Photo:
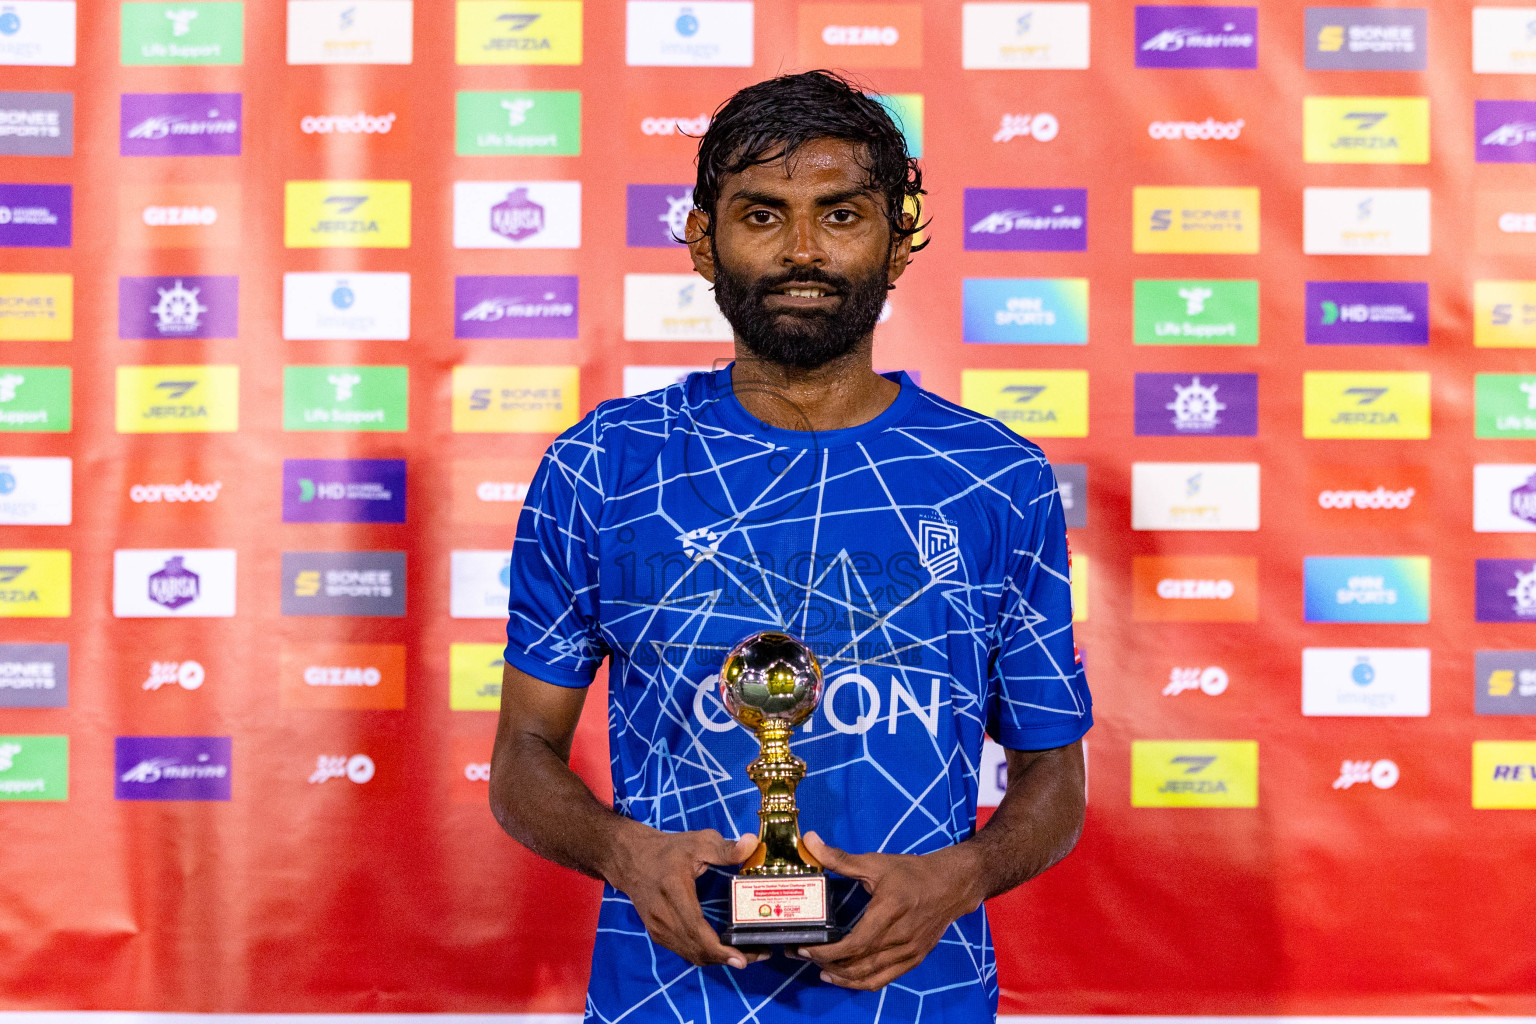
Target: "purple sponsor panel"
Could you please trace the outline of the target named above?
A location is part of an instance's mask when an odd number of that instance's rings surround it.
[[[0,247],[70,247],[72,240],[72,186],[61,184],[0,184]]]
[[[1520,100],[1476,100],[1475,105],[1474,130],[1476,163],[1536,163],[1536,101]]]
[[[1135,13],[1136,66],[1140,68],[1184,69],[1200,68],[1253,69],[1257,67],[1257,8],[1237,6],[1137,6]]]
[[[226,737],[170,736],[122,736],[115,739],[115,797],[120,800],[231,800],[232,740]]]
[[[1306,283],[1307,310],[1305,339],[1307,344],[1378,345],[1427,345],[1429,340],[1429,287],[1427,282],[1324,281]]]
[[[688,213],[693,209],[693,185],[645,185],[629,184],[626,189],[626,244],[630,247],[675,247],[686,234]]]
[[[234,338],[238,337],[238,278],[234,276],[181,275],[149,277],[119,277],[118,336],[123,339]]]
[[[966,188],[964,194],[965,230],[965,249],[989,251],[1084,251],[1087,247],[1087,190],[1079,188]]]
[[[1136,373],[1135,378],[1134,420],[1136,436],[1257,436],[1258,377],[1250,373]]]
[[[374,459],[287,459],[283,466],[283,521],[291,523],[309,522],[354,523],[404,523],[406,508],[406,460]]]
[[[460,276],[455,278],[455,337],[463,339],[574,339],[578,337],[579,290],[577,276]]]
[[[1480,622],[1501,623],[1536,623],[1536,562],[1531,559],[1476,559],[1475,583],[1476,620]]]
[[[241,93],[176,93],[172,94],[125,94],[121,96],[120,151],[121,156],[240,156],[242,138]]]

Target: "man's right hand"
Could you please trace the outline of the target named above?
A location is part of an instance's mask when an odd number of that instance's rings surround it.
[[[630,897],[652,939],[696,966],[727,965],[738,968],[766,957],[765,953],[746,953],[723,944],[714,928],[704,919],[694,881],[710,867],[741,864],[755,848],[759,838],[748,833],[732,843],[713,829],[669,834],[635,823],[621,832],[614,844],[612,865],[606,873],[609,883]]]

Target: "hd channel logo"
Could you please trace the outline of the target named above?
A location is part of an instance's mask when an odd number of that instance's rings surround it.
[[[290,523],[404,523],[406,519],[406,461],[399,459],[285,459],[283,465],[283,521]]]
[[[1256,558],[1231,556],[1134,556],[1132,566],[1133,602],[1132,621],[1255,622],[1258,617],[1258,571]]]
[[[665,185],[629,184],[626,188],[626,243],[627,247],[676,248],[687,236],[687,218],[694,205],[692,184]]]
[[[454,182],[454,247],[462,249],[530,248],[535,249],[576,249],[581,245],[581,183],[577,181],[475,182]]]
[[[413,5],[411,0],[307,0],[288,4],[287,31],[287,63],[291,65],[347,64],[352,65],[406,65],[412,62],[413,49],[412,26]]]
[[[458,156],[530,155],[575,156],[581,151],[581,93],[577,91],[461,91],[456,94],[456,152]]]
[[[1536,809],[1536,741],[1474,741],[1472,752],[1472,805],[1474,809]]]
[[[45,549],[0,549],[0,617],[55,618],[69,617],[71,610],[71,552],[67,550]]]
[[[1475,105],[1474,127],[1476,163],[1536,163],[1536,102],[1517,100],[1476,100]]]
[[[1529,559],[1477,559],[1475,575],[1476,621],[1492,623],[1536,623],[1536,563]]]
[[[71,382],[72,372],[70,367],[0,366],[0,432],[69,432],[72,425]]]
[[[457,0],[456,59],[459,65],[502,65],[507,64],[580,65],[583,57],[583,8],[581,0]]]
[[[409,248],[411,239],[411,186],[409,181],[349,180],[345,181],[289,181],[285,183],[284,245],[289,248]]]
[[[175,736],[120,736],[115,739],[115,798],[119,800],[230,800],[232,779],[232,738],[226,737]]]
[[[1217,6],[1138,6],[1135,10],[1136,68],[1192,69],[1197,68],[1256,69],[1258,56],[1257,7]]]
[[[968,69],[1003,70],[1086,69],[1090,66],[1090,14],[1088,2],[1052,2],[1048,3],[967,3],[962,6],[962,68]]]
[[[72,520],[72,460],[66,457],[14,457],[0,456],[0,525],[69,525]]]
[[[1536,464],[1476,464],[1474,468],[1474,531],[1482,533],[1521,533],[1536,532]]]
[[[1477,438],[1536,438],[1536,375],[1522,374],[1476,374],[1475,379],[1476,425],[1475,432]]]
[[[119,277],[118,338],[140,340],[236,338],[238,334],[238,278],[234,276]]]
[[[1085,278],[1032,279],[984,279],[968,278],[963,281],[963,340],[967,342],[1084,345],[1088,342],[1089,281]]]
[[[1428,648],[1304,648],[1302,662],[1302,714],[1309,717],[1425,717],[1430,714],[1431,654]]]
[[[0,156],[73,156],[74,100],[72,93],[0,91]],[[0,50],[5,45],[0,40]]]
[[[124,2],[121,6],[120,33],[122,65],[130,66],[215,65],[239,65],[243,63],[244,21],[244,2],[199,2],[195,0],[178,0],[174,2]]]
[[[577,276],[461,276],[455,278],[455,337],[495,339],[574,339],[578,337],[579,288]]]
[[[73,276],[69,274],[0,273],[0,341],[68,341],[73,339]]]
[[[1305,11],[1306,66],[1308,70],[1374,71],[1423,71],[1427,66],[1427,10],[1422,8],[1310,7]]]
[[[1536,15],[1530,7],[1508,7],[1474,6],[1472,14],[1473,71],[1480,74],[1527,74],[1536,72],[1536,34],[1530,29]]]
[[[965,249],[983,251],[1085,251],[1087,247],[1087,189],[1017,188],[965,188],[964,195]]]
[[[1256,436],[1258,416],[1258,376],[1251,373],[1136,373],[1135,378],[1135,432],[1137,436]]]
[[[284,370],[284,429],[292,431],[344,431],[403,432],[408,429],[408,369],[404,366],[286,366]]]
[[[1134,283],[1134,316],[1133,343],[1153,345],[1258,345],[1259,287],[1257,280],[1211,280],[1138,279]]]
[[[0,184],[0,247],[69,248],[72,243],[72,186],[64,184]]]
[[[1429,286],[1426,282],[1310,281],[1306,285],[1306,343],[1332,345],[1427,345],[1429,340]]]
[[[1303,252],[1309,255],[1428,255],[1430,251],[1430,190],[1417,188],[1340,188],[1308,187],[1303,190]]]
[[[115,618],[218,618],[235,616],[236,606],[237,552],[232,549],[186,549],[117,549],[113,559],[113,613]]]
[[[0,735],[0,801],[62,801],[68,799],[69,736],[61,735]]]
[[[283,337],[287,340],[408,340],[410,336],[411,280],[409,273],[373,272],[358,271],[346,273],[285,273],[283,279]]]
[[[1259,189],[1255,188],[1138,186],[1133,189],[1133,253],[1160,253],[1257,254],[1260,250]]]
[[[12,0],[0,8],[0,66],[73,66],[76,62],[76,3],[72,0]]]
[[[1430,401],[1430,374],[1421,372],[1361,372],[1308,371],[1303,374],[1304,438],[1376,439],[1428,439],[1431,434]]]
[[[1246,740],[1197,741],[1159,741],[1137,740],[1132,743],[1132,783],[1131,802],[1133,807],[1225,807],[1252,808],[1258,806],[1258,742]]]
[[[1426,97],[1340,96],[1306,96],[1303,101],[1304,162],[1311,163],[1425,164],[1429,162],[1429,101]]]
[[[579,369],[573,366],[457,366],[452,371],[452,428],[455,433],[558,433],[574,424],[580,416]]]
[[[402,551],[339,551],[335,552],[282,552],[282,615],[313,616],[404,617],[406,610],[406,554]]]
[[[1524,650],[1478,650],[1475,656],[1475,712],[1479,715],[1536,715],[1536,651]]]
[[[1258,531],[1260,468],[1258,463],[1169,463],[1137,462],[1132,465],[1132,529],[1137,530]]]
[[[754,63],[754,3],[735,0],[706,3],[679,3],[662,0],[630,0],[626,5],[626,64],[630,66],[694,66],[749,67]]]
[[[1084,370],[962,370],[962,406],[995,419],[1026,437],[1088,437],[1088,372]]]
[[[1383,557],[1346,557],[1312,556],[1304,559],[1305,622],[1386,623],[1422,624],[1429,622],[1430,558],[1421,556]]]
[[[231,432],[239,428],[239,368],[235,366],[200,365],[154,365],[150,366],[118,366],[117,371],[116,431],[120,433]]]
[[[120,156],[239,156],[242,148],[242,98],[240,93],[186,93],[182,94],[125,94],[121,96],[121,122]]]
[[[624,278],[624,340],[631,341],[731,341],[734,336],[731,326],[720,312],[711,287],[695,273],[681,274],[626,274]]]
[[[456,711],[497,711],[500,706],[504,665],[502,645],[485,643],[455,643],[450,645],[450,709]]]
[[[451,552],[451,585],[450,614],[452,618],[475,619],[503,619],[507,616],[510,594],[510,554],[504,550],[456,550]]]
[[[69,645],[60,643],[42,644],[0,643],[0,708],[61,708],[69,705]]]

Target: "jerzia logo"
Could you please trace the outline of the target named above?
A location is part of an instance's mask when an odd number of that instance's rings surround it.
[[[1155,741],[1137,740],[1132,743],[1132,807],[1256,807],[1258,803],[1258,744],[1254,741]]]

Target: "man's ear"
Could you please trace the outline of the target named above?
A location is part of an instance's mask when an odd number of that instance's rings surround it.
[[[715,278],[715,266],[713,248],[713,238],[708,232],[710,222],[708,213],[696,208],[689,212],[686,222],[685,238],[693,265],[697,272],[713,285]]]
[[[897,239],[891,247],[891,252],[888,268],[888,279],[892,284],[902,275],[910,259],[914,235],[906,234]],[[902,212],[901,223],[903,230],[908,231],[914,226],[915,220],[911,212]]]

